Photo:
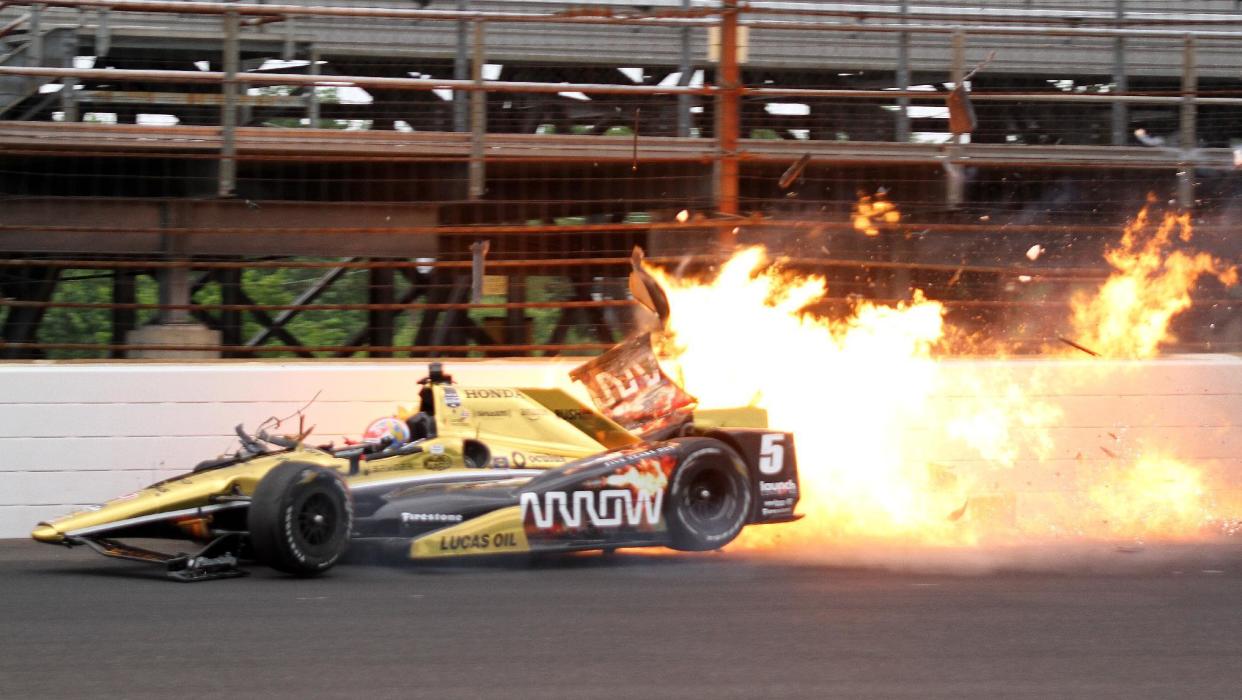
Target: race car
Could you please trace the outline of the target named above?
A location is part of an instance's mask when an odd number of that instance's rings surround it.
[[[38,524],[31,536],[41,542],[88,547],[106,556],[163,564],[174,580],[189,581],[244,575],[238,560],[251,560],[300,577],[321,574],[341,560],[352,540],[365,540],[413,559],[660,546],[686,551],[715,550],[731,542],[746,525],[795,520],[799,481],[792,433],[769,430],[762,410],[695,411],[695,401],[661,371],[648,335],[639,335],[573,371],[598,406],[590,407],[562,389],[458,386],[438,363],[432,363],[419,391],[419,411],[403,420],[387,416],[371,425],[360,444],[310,446],[305,436],[251,435],[237,426],[240,448],[232,455],[200,463],[193,470],[87,510]],[[141,537],[198,541],[203,547],[194,554],[164,554],[123,542]]]

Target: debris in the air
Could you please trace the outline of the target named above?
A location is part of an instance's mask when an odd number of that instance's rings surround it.
[[[781,177],[778,184],[781,189],[788,189],[801,175],[811,160],[811,153],[805,153],[786,170]]]
[[[1137,140],[1143,145],[1151,147],[1158,147],[1166,145],[1166,139],[1163,137],[1150,135],[1144,128],[1138,128],[1133,133]]]
[[[1100,450],[1109,457],[1113,459],[1118,459],[1119,457],[1117,454],[1106,448],[1102,446],[1098,446]]]
[[[1094,357],[1100,357],[1099,353],[1092,350],[1074,341],[1064,337],[1058,336],[1058,340],[1070,346]]]
[[[964,515],[969,504],[969,499],[967,499],[960,508],[952,512],[948,517],[949,520],[955,522],[961,519]]]
[[[1034,261],[1040,257],[1045,250],[1041,245],[1037,244],[1030,247],[1026,252],[1026,256],[1029,260]]]
[[[690,214],[688,210],[682,209],[676,216],[676,221],[680,223],[684,223],[688,221],[690,217]]]
[[[1032,277],[1028,275],[1019,275],[1017,279],[1020,282],[1026,283],[1032,281]]]

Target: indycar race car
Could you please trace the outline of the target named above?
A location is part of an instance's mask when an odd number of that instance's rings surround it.
[[[31,536],[40,542],[86,546],[106,556],[163,564],[173,579],[188,581],[243,575],[238,561],[246,558],[301,577],[322,573],[338,563],[352,540],[366,540],[414,559],[475,555],[664,546],[687,551],[719,549],[734,539],[745,525],[793,521],[799,494],[793,434],[768,429],[762,410],[694,411],[694,400],[663,373],[652,351],[650,335],[639,335],[573,371],[597,405],[592,409],[562,389],[459,386],[434,362],[419,391],[419,411],[407,419],[387,418],[374,422],[362,443],[341,447],[307,445],[304,434],[292,437],[236,429],[241,445],[236,454],[200,463],[193,470],[88,510],[38,524]],[[203,546],[194,554],[164,554],[122,541],[137,538],[167,538],[196,541]]]

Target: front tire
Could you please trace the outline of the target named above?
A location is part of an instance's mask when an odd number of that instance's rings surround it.
[[[267,473],[255,489],[248,515],[251,545],[256,560],[280,571],[303,577],[318,575],[337,563],[347,548],[352,527],[353,511],[352,500],[343,479],[337,472],[320,466],[291,462],[278,466]]]
[[[678,441],[687,449],[671,479],[666,516],[672,548],[685,551],[705,551],[721,548],[736,538],[745,524],[751,509],[751,493],[745,462],[730,446],[718,440],[707,438],[683,438]]]

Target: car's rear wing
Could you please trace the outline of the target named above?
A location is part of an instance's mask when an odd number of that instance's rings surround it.
[[[571,371],[571,378],[584,384],[593,401],[602,413],[631,432],[650,438],[657,437],[692,420],[696,400],[684,391],[663,372],[653,351],[650,334],[641,334],[624,341],[608,351]]]

